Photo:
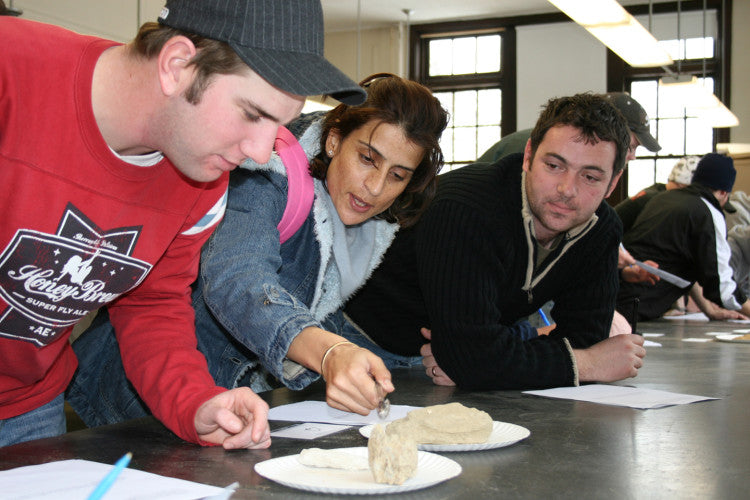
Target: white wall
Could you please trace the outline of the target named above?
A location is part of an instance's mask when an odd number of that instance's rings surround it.
[[[549,97],[587,90],[602,92],[606,86],[606,52],[599,42],[573,23],[558,23],[547,25],[519,27],[517,31],[518,128],[532,126],[541,106]],[[13,0],[13,7],[24,11],[23,17],[64,26],[77,31],[125,42],[129,41],[143,22],[156,19],[164,0]],[[363,30],[360,39],[360,63],[357,67],[357,39],[355,31],[326,33],[326,56],[353,79],[359,80],[372,73],[384,71],[404,75],[406,47],[405,30],[402,23],[389,28]],[[750,143],[750,93],[747,86],[750,81],[750,32],[746,25],[750,15],[750,0],[735,0],[733,4],[732,29],[731,83],[732,91],[730,107],[740,120],[740,126],[730,129],[731,141]],[[656,16],[652,17],[652,31],[660,38],[675,37],[677,25],[674,17]],[[681,35],[699,35],[702,30],[701,15],[684,13],[681,22]],[[648,16],[640,16],[641,23],[648,27]]]
[[[12,4],[15,9],[23,11],[23,18],[33,20],[60,25],[77,32],[93,35],[122,42],[126,42],[132,39],[142,23],[148,21],[155,21],[164,3],[164,0],[139,0],[135,1],[109,0],[14,0]],[[9,0],[5,0],[6,5],[10,5]]]
[[[606,49],[582,28],[574,23],[556,23],[552,24],[519,27],[516,31],[517,47],[517,128],[521,129],[533,127],[544,104],[551,98],[588,91],[595,92],[606,92]]]
[[[606,52],[602,45],[576,24],[555,24],[517,28],[518,128],[533,127],[541,107],[551,97],[586,91],[601,92],[606,91]],[[341,31],[326,34],[326,57],[351,77],[358,80],[372,73],[384,71],[404,75],[406,62],[401,47],[406,48],[404,30],[402,26],[391,29],[363,30],[361,36],[362,57],[358,76],[356,64],[356,31]]]
[[[325,39],[325,57],[343,71],[351,78],[356,81],[360,81],[372,73],[387,72],[403,76],[405,72],[405,48],[404,39],[405,35],[401,25],[397,25],[387,28],[361,30],[358,49],[356,32],[351,31],[327,33]]]
[[[517,47],[517,129],[533,127],[542,105],[550,98],[585,91],[606,92],[606,50],[599,41],[574,22],[517,27],[516,31]],[[732,93],[730,107],[740,120],[741,126],[729,129],[732,142],[750,142],[750,93],[747,89],[750,78],[750,59],[746,55],[750,49],[750,30],[746,29],[744,20],[750,19],[750,0],[734,0],[733,5],[733,34],[731,74]],[[388,71],[404,75],[403,69],[398,64],[399,56],[392,53],[396,49],[398,33],[395,29],[386,35],[387,30],[374,30],[363,37],[368,37],[363,54],[362,76],[377,71]],[[356,79],[356,31],[327,33],[326,44],[326,56],[351,77]],[[651,17],[651,30],[658,39],[676,39],[678,34],[676,14],[658,14]],[[698,37],[703,35],[703,17],[701,12],[684,12],[680,18],[679,37]],[[377,60],[369,55],[372,51],[385,50],[390,57]],[[709,21],[706,26],[706,36],[716,36],[715,26]],[[639,16],[638,20],[648,29],[649,16]],[[401,47],[406,46],[402,38]]]

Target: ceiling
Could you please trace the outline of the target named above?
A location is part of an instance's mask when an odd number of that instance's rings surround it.
[[[556,8],[546,0],[322,0],[326,31],[356,30],[357,26],[357,15],[360,10],[360,25],[362,29],[386,26],[408,21],[403,9],[410,9],[409,22],[413,24],[454,20],[464,20],[497,17],[507,17],[558,12]],[[620,0],[621,5],[648,4],[648,0]]]

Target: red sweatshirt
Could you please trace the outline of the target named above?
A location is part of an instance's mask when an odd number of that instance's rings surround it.
[[[189,287],[197,275],[199,251],[223,213],[228,176],[208,184],[189,181],[166,159],[150,167],[134,166],[115,157],[97,129],[91,104],[91,85],[94,66],[101,53],[115,42],[77,35],[61,28],[0,16],[0,187],[0,401],[0,420],[21,414],[47,403],[65,389],[78,363],[68,341],[72,326],[88,312],[107,304],[117,333],[125,368],[136,389],[157,417],[182,438],[197,442],[193,419],[199,405],[225,389],[215,386],[196,344]]]

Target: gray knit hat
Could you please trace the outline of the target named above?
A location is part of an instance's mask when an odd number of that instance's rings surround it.
[[[687,156],[678,160],[674,166],[668,177],[668,181],[678,183],[684,185],[689,185],[692,181],[693,174],[700,160],[700,156]]]
[[[167,0],[158,20],[162,24],[181,30],[228,43],[246,64],[268,82],[281,89],[300,96],[319,95],[329,95],[346,104],[353,105],[362,103],[366,97],[365,91],[324,58],[324,29],[322,8],[319,0]]]

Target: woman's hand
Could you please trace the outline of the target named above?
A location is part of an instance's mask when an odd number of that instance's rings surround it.
[[[321,374],[326,381],[326,402],[333,408],[365,415],[377,407],[380,400],[386,394],[394,391],[390,373],[380,358],[368,350],[360,347],[333,333],[317,327],[307,327],[300,332],[292,342],[287,353],[288,358],[304,366]]]
[[[386,394],[394,391],[391,379],[391,375],[380,358],[368,350],[351,343],[347,343],[335,347],[326,358],[321,373],[326,381],[326,402],[333,408],[365,415],[377,407],[380,400]]]

